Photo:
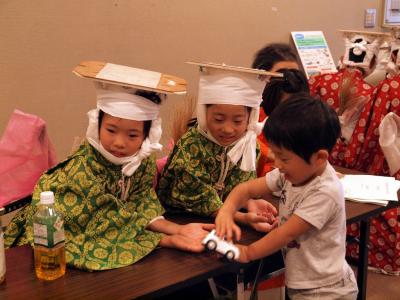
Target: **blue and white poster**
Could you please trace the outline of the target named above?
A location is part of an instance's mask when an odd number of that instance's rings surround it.
[[[292,37],[296,47],[304,69],[308,77],[318,74],[334,73],[338,71],[337,70],[333,60],[331,54],[324,36],[322,31],[301,31],[297,32],[291,32]]]

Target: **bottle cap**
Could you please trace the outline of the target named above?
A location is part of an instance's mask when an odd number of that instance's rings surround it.
[[[40,204],[45,204],[45,205],[49,204],[53,204],[54,202],[54,193],[51,191],[40,192]]]

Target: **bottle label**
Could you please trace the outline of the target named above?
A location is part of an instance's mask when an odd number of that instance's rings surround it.
[[[40,245],[44,246],[48,248],[52,248],[58,244],[64,242],[65,240],[63,226],[63,221],[61,217],[57,217],[57,221],[52,224],[45,224],[35,223],[33,224],[34,238],[34,242],[36,245]]]
[[[0,281],[1,283],[1,278],[3,278],[6,272],[5,252],[4,247],[4,234],[2,231],[0,234]]]

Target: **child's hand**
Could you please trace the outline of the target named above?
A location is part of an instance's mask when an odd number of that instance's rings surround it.
[[[237,240],[240,240],[241,235],[241,231],[239,227],[235,224],[232,213],[226,212],[222,209],[220,209],[215,220],[216,230],[216,235],[222,239],[224,238],[228,241],[232,241],[233,236],[233,232]]]
[[[189,223],[191,224],[181,225],[178,234],[197,241],[200,241],[200,243],[209,232],[210,231],[215,228],[215,224],[195,223]]]
[[[234,245],[239,249],[240,253],[239,258],[235,260],[241,263],[246,263],[250,262],[250,260],[248,256],[248,246],[236,244]]]
[[[160,242],[160,246],[170,248],[174,248],[186,251],[198,253],[203,251],[205,247],[201,244],[201,240],[192,239],[188,237],[178,234],[174,234],[176,235],[164,235],[161,240]]]
[[[246,215],[246,220],[247,224],[257,231],[262,232],[268,232],[278,226],[279,222],[279,218],[273,217],[273,219],[263,217],[258,215],[254,213],[248,212]]]
[[[267,201],[263,199],[249,199],[247,203],[247,208],[248,212],[255,213],[256,215],[260,215],[268,218],[267,222],[272,223],[275,221],[275,217],[276,217],[278,213],[276,208],[270,203]]]

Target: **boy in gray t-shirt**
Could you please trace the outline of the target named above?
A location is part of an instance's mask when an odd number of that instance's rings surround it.
[[[271,192],[282,191],[279,206],[280,225],[261,239],[248,246],[237,245],[240,249],[239,262],[246,262],[264,257],[282,248],[284,253],[286,270],[286,283],[290,299],[356,299],[358,291],[353,272],[345,260],[346,223],[343,190],[334,170],[328,161],[328,155],[340,133],[340,126],[336,113],[322,101],[314,99],[307,95],[296,95],[291,97],[276,108],[265,123],[264,134],[275,157],[275,169],[263,177],[243,183],[234,188],[219,211],[216,220],[217,235],[232,240],[233,233],[240,240],[240,228],[232,221],[234,212],[245,205],[247,200],[271,196]],[[270,210],[273,215],[275,211],[271,206]]]

